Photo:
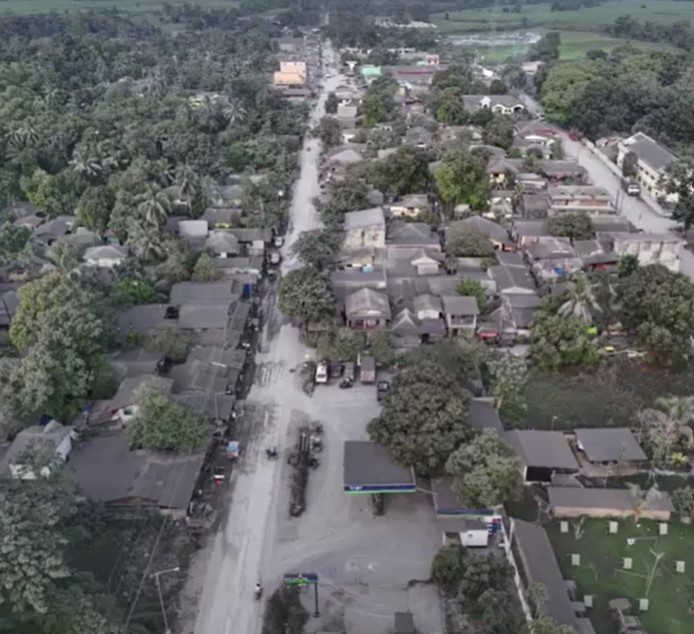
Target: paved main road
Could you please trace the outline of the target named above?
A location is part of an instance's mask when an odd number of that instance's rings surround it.
[[[636,227],[644,232],[659,233],[667,233],[673,231],[677,225],[667,216],[656,213],[650,206],[638,198],[625,195],[621,188],[620,180],[589,148],[579,141],[572,141],[567,134],[562,133],[562,141],[566,155],[575,159],[580,164],[587,169],[594,184],[602,187],[612,194],[620,212]],[[691,251],[683,247],[680,252],[680,271],[694,281],[694,256]],[[521,96],[529,112],[536,114],[541,111],[539,104],[527,95]]]
[[[298,330],[289,324],[283,324],[281,316],[274,313],[269,321],[278,327],[276,334],[270,336],[267,351],[256,356],[256,380],[247,400],[246,423],[254,426],[249,443],[233,472],[228,514],[215,540],[212,552],[204,573],[204,582],[194,634],[254,634],[260,630],[262,603],[254,601],[253,588],[260,580],[269,594],[279,581],[278,572],[269,559],[275,539],[278,503],[286,504],[288,487],[280,482],[281,461],[268,461],[264,453],[265,446],[285,446],[289,427],[300,411],[313,414],[311,401],[299,388],[294,369],[304,360],[307,350],[299,341]],[[307,137],[302,148],[300,159],[301,172],[294,188],[290,216],[290,228],[284,248],[284,272],[294,265],[290,252],[291,245],[301,232],[319,227],[320,220],[311,200],[320,193],[318,177],[319,140]],[[311,127],[315,126],[324,114],[324,103],[328,92],[335,90],[341,78],[334,76],[326,79],[319,99],[311,116]],[[323,49],[324,67],[335,67],[336,55],[327,42]]]

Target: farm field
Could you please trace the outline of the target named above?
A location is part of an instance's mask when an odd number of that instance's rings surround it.
[[[664,43],[653,43],[616,38],[596,32],[562,31],[561,36],[560,59],[569,60],[583,57],[587,51],[594,49],[602,49],[608,52],[619,46],[631,44],[645,50],[667,50],[672,47]],[[483,60],[491,62],[503,62],[509,57],[526,53],[530,44],[514,44],[510,45],[487,46],[479,45],[464,46],[467,48],[474,48]]]
[[[190,4],[205,7],[231,7],[238,3],[231,0],[101,0],[0,0],[0,14],[39,14],[53,11],[64,12],[62,11],[114,8],[131,13],[147,13],[161,10],[165,4],[174,5]]]
[[[575,11],[551,12],[550,4],[524,5],[521,13],[504,13],[500,9],[470,10],[449,13],[449,20],[445,20],[445,14],[441,13],[432,15],[432,21],[437,25],[439,33],[444,34],[466,33],[496,29],[505,30],[539,28],[578,31],[600,30],[620,16],[627,14],[637,19],[668,23],[680,20],[694,20],[694,3],[674,0],[615,0],[600,6],[585,8]]]
[[[691,547],[694,531],[691,526],[673,521],[668,524],[668,535],[660,536],[658,522],[629,519],[619,520],[618,534],[608,534],[608,519],[586,519],[570,521],[568,533],[561,534],[559,522],[555,521],[546,527],[555,551],[564,578],[577,582],[579,601],[586,593],[594,596],[594,607],[587,612],[598,634],[610,634],[617,631],[617,626],[609,611],[608,600],[616,598],[627,598],[631,601],[633,615],[640,619],[643,629],[651,634],[690,634],[694,629],[694,616],[690,611],[694,598],[691,576],[694,565],[694,552]],[[639,612],[639,598],[649,598],[649,611]],[[571,554],[580,554],[580,565],[572,566]],[[676,561],[684,561],[685,573],[676,572]],[[624,558],[632,558],[632,570],[624,570]]]

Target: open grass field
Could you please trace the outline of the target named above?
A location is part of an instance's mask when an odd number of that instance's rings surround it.
[[[630,43],[644,50],[669,50],[670,46],[664,43],[653,43],[638,41],[632,41],[613,37],[595,32],[569,31],[561,31],[560,59],[569,60],[584,57],[587,51],[595,49],[601,49],[608,52],[617,47]],[[474,47],[484,61],[499,63],[504,61],[509,57],[525,53],[530,45],[524,44],[517,45],[479,46]]]
[[[671,0],[614,0],[597,7],[584,8],[574,11],[551,12],[550,4],[524,5],[521,13],[503,13],[500,8],[481,10],[469,10],[458,12],[449,12],[449,20],[445,20],[445,14],[433,14],[432,21],[437,25],[439,34],[465,33],[498,28],[503,30],[537,28],[582,31],[587,31],[603,28],[620,16],[627,14],[638,19],[668,23],[686,19],[694,21],[694,2]]]
[[[116,8],[124,12],[137,13],[147,13],[160,10],[165,4],[174,5],[192,4],[207,7],[231,7],[235,4],[234,0],[0,0],[0,13],[21,14],[39,14],[54,11],[61,12],[75,10],[85,10],[99,8]]]
[[[628,598],[633,605],[632,614],[640,619],[644,630],[651,634],[691,634],[694,630],[694,616],[689,611],[694,601],[694,585],[691,580],[694,569],[694,527],[670,521],[668,536],[660,536],[657,522],[642,520],[636,522],[632,519],[620,520],[618,534],[608,534],[608,519],[586,519],[582,523],[578,520],[570,521],[569,533],[561,534],[558,520],[546,526],[564,578],[574,580],[578,586],[580,600],[586,593],[594,596],[594,607],[588,610],[588,614],[598,634],[612,634],[619,629],[609,613],[608,600],[616,598]],[[638,598],[649,598],[648,612],[638,613]],[[581,555],[581,562],[578,567],[570,564],[573,553]],[[685,573],[676,572],[675,561],[685,561]],[[632,570],[623,570],[623,560],[627,557],[632,559]],[[634,539],[631,546],[626,539]]]

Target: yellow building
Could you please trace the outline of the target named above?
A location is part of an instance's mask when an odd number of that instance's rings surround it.
[[[280,61],[280,70],[275,72],[273,76],[273,84],[275,87],[282,86],[302,86],[306,84],[307,72],[306,63],[301,61]]]

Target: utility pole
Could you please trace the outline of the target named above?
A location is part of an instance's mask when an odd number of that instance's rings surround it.
[[[154,577],[160,603],[164,625],[164,634],[171,634],[171,630],[168,626],[168,622],[162,594],[161,590],[160,579],[159,580],[160,575],[181,571],[179,566],[173,568],[167,569],[153,573],[152,576]]]

